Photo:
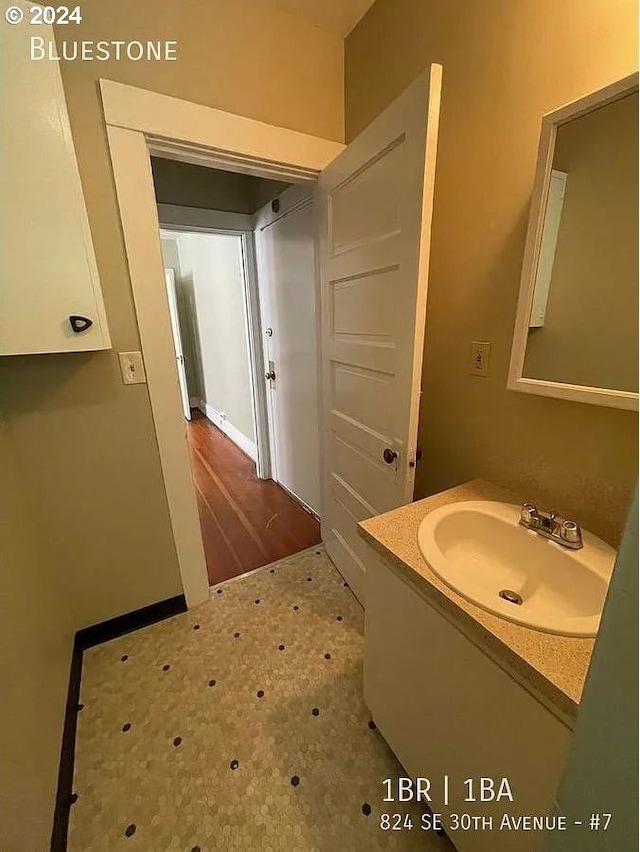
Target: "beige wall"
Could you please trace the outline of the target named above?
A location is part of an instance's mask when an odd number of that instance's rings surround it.
[[[441,122],[437,169],[420,429],[424,458],[418,469],[417,493],[420,497],[480,475],[576,517],[587,527],[615,543],[620,534],[637,469],[637,414],[506,391],[506,381],[541,114],[637,69],[637,2],[633,0],[478,0],[378,0],[347,39],[345,57],[347,138],[351,139],[431,62],[442,62],[444,69]],[[490,375],[485,379],[468,375],[469,343],[473,340],[492,341]]]
[[[0,848],[9,852],[45,852],[49,847],[67,688],[75,621],[64,574],[57,570],[40,535],[43,518],[29,486],[29,478],[25,469],[30,460],[22,458],[7,422],[3,418],[0,422],[0,563],[0,690],[0,751],[3,759],[0,777]]]
[[[52,563],[77,587],[77,629],[181,592],[181,587],[146,386],[122,386],[116,352],[88,355],[34,356],[1,359],[0,376],[7,416],[14,425],[15,440],[29,470],[50,532]],[[140,348],[96,81],[102,76],[336,140],[343,139],[343,40],[280,12],[270,11],[258,3],[216,0],[207,3],[115,0],[107,4],[92,0],[82,5],[83,25],[57,28],[57,39],[178,39],[179,61],[163,63],[122,61],[62,63],[63,79],[114,349],[129,350]]]
[[[556,247],[544,325],[529,331],[523,374],[527,377],[638,392],[638,92],[564,124],[558,130],[552,166],[568,175]]]
[[[162,203],[217,210],[251,215],[286,188],[286,183],[190,164],[153,157],[152,162],[153,175],[157,202]]]
[[[250,367],[245,310],[241,247],[240,237],[206,234],[181,234],[177,240],[180,262],[180,278],[178,286],[183,310],[181,325],[188,325],[194,334],[191,346],[192,368],[192,380],[196,380],[195,389],[190,385],[190,393],[226,416],[227,421],[251,442],[255,441]]]

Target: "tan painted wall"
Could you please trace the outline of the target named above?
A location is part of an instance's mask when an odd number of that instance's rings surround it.
[[[506,383],[541,114],[637,69],[637,2],[633,0],[454,0],[379,0],[346,40],[345,62],[347,139],[351,139],[432,61],[443,63],[444,75],[436,185],[420,431],[425,457],[418,469],[417,496],[424,496],[478,475],[564,511],[614,543],[619,538],[637,471],[637,414],[506,391]],[[473,340],[490,340],[493,344],[489,377],[483,378],[468,375],[469,343]]]
[[[250,365],[245,311],[241,243],[238,237],[223,235],[201,234],[181,234],[177,240],[180,262],[180,288],[184,322],[193,330],[192,353],[196,385],[193,395],[226,416],[227,421],[251,442],[255,441]]]
[[[552,167],[568,174],[555,254],[544,326],[529,331],[523,373],[527,377],[636,392],[638,391],[638,98],[635,93],[565,124],[558,129]]]
[[[162,203],[217,210],[251,215],[286,188],[286,183],[190,164],[153,157],[152,165],[157,202]]]
[[[3,759],[0,777],[0,848],[9,852],[45,852],[49,847],[74,627],[74,618],[64,577],[56,568],[39,533],[43,519],[30,489],[26,467],[30,461],[21,457],[7,423],[3,419],[0,423],[0,562],[0,678],[2,697],[0,701],[0,751]]]
[[[14,425],[15,442],[32,474],[51,539],[50,556],[58,571],[67,574],[78,595],[76,629],[179,593],[181,588],[146,385],[123,387],[115,351],[101,354],[21,357],[0,359],[0,382],[8,417]],[[343,139],[343,40],[287,15],[244,0],[176,3],[167,0],[115,1],[107,3],[91,0],[82,6],[83,25],[58,28],[57,39],[178,39],[179,61],[164,63],[117,61],[63,63],[62,72],[114,349],[127,350],[140,348],[96,81],[102,76],[336,140]]]

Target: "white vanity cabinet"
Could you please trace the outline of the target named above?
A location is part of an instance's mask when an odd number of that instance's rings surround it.
[[[53,42],[52,26],[28,24],[33,4],[20,4],[25,16],[20,24],[10,25],[3,20],[0,29],[0,81],[2,106],[0,112],[0,349],[1,355],[85,351],[110,348],[110,342],[95,258],[70,127],[58,60],[40,58],[42,42]]]
[[[493,830],[449,830],[448,817],[442,822],[458,852],[518,852],[543,848],[544,832],[499,830],[503,815],[547,815],[553,812],[554,801],[571,739],[571,730],[402,579],[375,553],[367,570],[364,689],[366,702],[379,729],[409,775],[431,779],[432,812],[493,817]],[[504,776],[508,779],[514,800],[465,802],[469,789],[464,780],[473,779],[473,796],[480,798],[480,778],[493,778],[496,793]],[[384,803],[389,813],[403,813],[403,802]],[[444,776],[448,776],[449,806],[444,805]]]

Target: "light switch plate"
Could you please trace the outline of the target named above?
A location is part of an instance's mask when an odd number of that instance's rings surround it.
[[[480,376],[487,376],[489,371],[489,366],[491,347],[491,342],[474,341],[471,345],[470,364],[470,374]]]
[[[129,352],[122,352],[118,353],[123,383],[128,385],[133,384],[142,384],[146,383],[146,377],[142,355],[141,351],[131,351]]]

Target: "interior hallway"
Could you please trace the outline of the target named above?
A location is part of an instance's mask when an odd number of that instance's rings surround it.
[[[261,480],[256,477],[255,463],[198,410],[192,410],[192,421],[186,425],[209,579],[211,585],[247,572],[320,543],[320,523],[272,480]]]

